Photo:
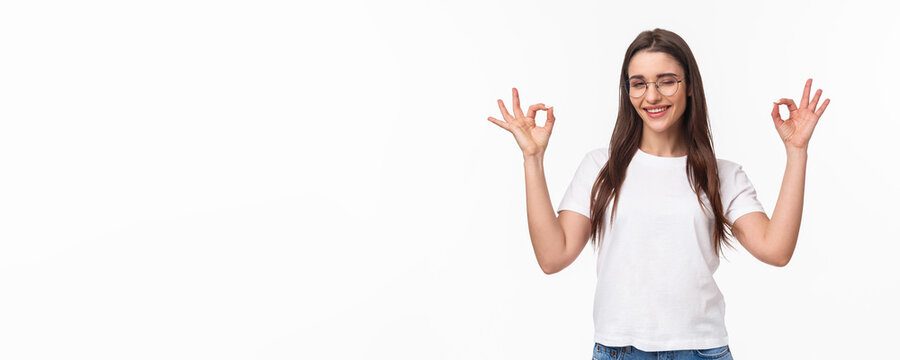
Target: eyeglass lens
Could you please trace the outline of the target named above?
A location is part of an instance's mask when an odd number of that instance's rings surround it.
[[[677,90],[679,84],[677,78],[673,76],[664,76],[657,79],[656,83],[659,91],[662,95],[667,96],[674,95]],[[641,79],[629,79],[629,95],[633,97],[642,97],[649,86],[649,83]]]

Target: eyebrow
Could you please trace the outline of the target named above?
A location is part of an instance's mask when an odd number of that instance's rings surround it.
[[[663,74],[658,74],[657,77],[661,77],[669,75],[678,77],[677,76],[677,74],[671,73],[661,73]],[[630,80],[634,78],[637,78],[644,79],[644,76],[642,75],[635,75],[628,78],[628,80]]]

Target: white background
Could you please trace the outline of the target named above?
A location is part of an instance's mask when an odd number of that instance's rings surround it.
[[[543,164],[554,209],[585,152],[608,144],[616,116],[618,76],[625,50],[639,32],[659,27],[679,33],[690,45],[703,76],[717,156],[743,164],[770,217],[780,190],[786,156],[769,114],[772,102],[784,96],[799,102],[806,78],[831,101],[810,142],[802,228],[793,260],[784,269],[765,265],[733,241],[738,250],[727,250],[716,277],[727,303],[726,321],[733,355],[739,359],[828,359],[891,356],[898,322],[897,163],[898,30],[894,10],[875,2],[761,1],[727,5],[719,2],[455,1],[290,2],[256,1],[11,1],[0,4],[0,359],[423,359],[588,359],[593,343],[592,307],[596,265],[589,246],[571,266],[552,276],[540,272],[527,230],[522,157],[512,135],[486,119],[501,118],[496,99],[512,105],[511,87],[518,87],[524,108],[539,101],[555,107],[557,120]]]

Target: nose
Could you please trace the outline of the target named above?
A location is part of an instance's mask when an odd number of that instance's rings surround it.
[[[646,84],[648,85],[646,90],[645,91],[645,96],[648,101],[652,103],[656,100],[663,96],[662,95],[659,91],[658,86],[654,83],[652,84]]]

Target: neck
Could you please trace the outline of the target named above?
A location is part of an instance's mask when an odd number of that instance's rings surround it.
[[[687,155],[687,147],[679,129],[675,127],[670,128],[666,133],[658,133],[644,127],[641,140],[639,147],[642,151],[652,155],[664,157],[677,157]]]

